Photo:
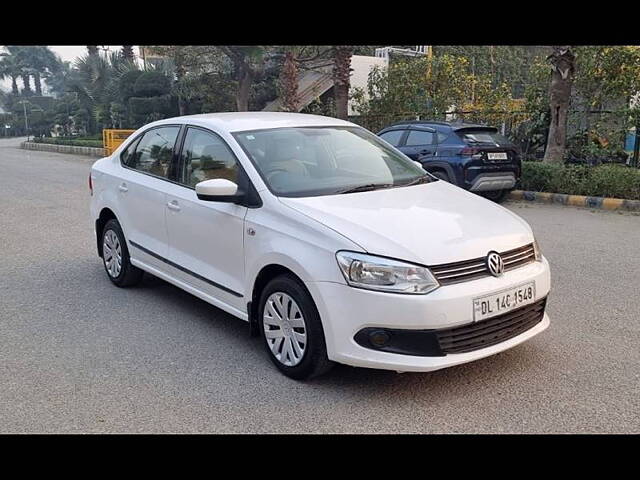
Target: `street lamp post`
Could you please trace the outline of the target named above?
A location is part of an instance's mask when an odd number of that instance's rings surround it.
[[[27,136],[27,142],[29,139],[29,130],[27,114],[26,105],[27,101],[25,99],[18,103],[22,103],[23,107],[25,124],[25,129]]]

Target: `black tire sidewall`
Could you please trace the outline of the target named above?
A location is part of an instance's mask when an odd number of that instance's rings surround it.
[[[432,175],[441,180],[446,182],[451,183],[450,179],[447,173],[446,173],[442,171],[438,170],[430,173],[432,174]]]
[[[311,296],[300,281],[289,275],[281,275],[270,281],[262,291],[259,302],[258,315],[258,323],[262,342],[271,360],[277,368],[287,376],[299,380],[310,378],[328,363],[324,333],[319,314]],[[301,311],[307,335],[307,345],[301,362],[294,366],[287,366],[283,364],[275,357],[268,344],[264,333],[263,314],[267,298],[272,294],[277,292],[285,293],[294,299]]]
[[[496,203],[501,203],[506,197],[509,190],[496,190],[494,191],[484,192],[482,195],[483,197],[488,199]]]

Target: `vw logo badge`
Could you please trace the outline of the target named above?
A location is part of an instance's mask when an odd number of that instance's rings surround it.
[[[489,252],[486,258],[486,265],[488,270],[494,277],[498,277],[502,275],[504,271],[504,264],[502,258],[497,252],[493,251]]]

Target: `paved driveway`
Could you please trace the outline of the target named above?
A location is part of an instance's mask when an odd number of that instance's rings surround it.
[[[150,275],[140,287],[126,290],[112,287],[97,256],[88,207],[87,177],[92,160],[85,157],[19,150],[15,141],[0,141],[0,432],[640,432],[640,216],[565,207],[510,203],[508,207],[529,221],[552,267],[553,288],[548,307],[552,323],[547,331],[521,346],[485,360],[428,374],[398,373],[338,366],[326,376],[305,384],[282,377],[271,365],[258,340],[248,337],[246,324]]]

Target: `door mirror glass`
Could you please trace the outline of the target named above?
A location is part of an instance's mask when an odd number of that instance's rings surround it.
[[[217,178],[219,179],[206,180],[196,184],[195,189],[197,196],[200,200],[228,202],[234,202],[238,200],[238,185],[230,180]]]

